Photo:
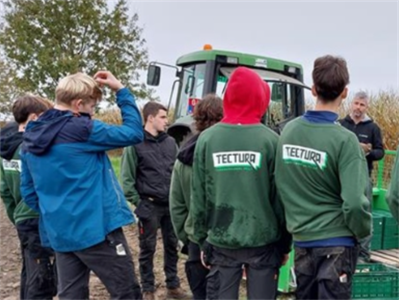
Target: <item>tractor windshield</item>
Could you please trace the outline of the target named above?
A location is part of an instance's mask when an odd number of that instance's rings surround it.
[[[198,64],[187,65],[182,68],[181,86],[179,91],[178,102],[176,109],[176,119],[192,114],[195,105],[206,93],[216,93],[219,97],[223,97],[229,77],[237,67],[218,65],[214,64],[210,66],[205,63],[196,63]],[[266,118],[266,122],[271,125],[276,124],[282,121],[296,116],[295,103],[303,92],[303,88],[307,88],[302,82],[288,75],[263,69],[251,68],[264,80],[269,84],[271,91],[271,103]]]

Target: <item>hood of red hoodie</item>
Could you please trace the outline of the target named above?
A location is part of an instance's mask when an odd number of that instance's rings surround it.
[[[262,80],[260,76],[249,68],[239,67],[232,74],[228,82],[223,101],[224,117],[221,122],[231,124],[240,124],[247,125],[260,123],[261,117],[265,114],[270,102],[270,87],[266,82]]]

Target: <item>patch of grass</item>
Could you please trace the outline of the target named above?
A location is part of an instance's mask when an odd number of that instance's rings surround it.
[[[120,183],[120,171],[121,161],[121,157],[119,156],[111,156],[108,158],[110,158],[114,171]]]

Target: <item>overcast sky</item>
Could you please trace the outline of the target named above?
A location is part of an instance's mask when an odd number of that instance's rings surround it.
[[[399,70],[398,26],[399,6],[398,1],[318,1],[296,2],[280,1],[276,2],[266,1],[239,2],[235,1],[175,1],[171,2],[145,1],[129,1],[130,11],[139,13],[139,24],[144,27],[144,36],[147,41],[150,61],[157,61],[171,64],[175,64],[177,58],[184,54],[202,49],[207,42],[217,49],[256,54],[296,62],[303,65],[305,74],[305,83],[311,86],[311,74],[313,62],[316,57],[327,54],[340,55],[347,60],[350,73],[350,91],[354,92],[360,89],[365,89],[372,92],[389,89],[399,89],[398,68]],[[167,102],[174,77],[173,69],[162,68],[161,86],[155,89],[163,102]]]

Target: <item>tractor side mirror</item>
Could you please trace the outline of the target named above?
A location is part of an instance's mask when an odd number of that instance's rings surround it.
[[[149,65],[147,75],[147,85],[154,86],[158,86],[160,82],[161,70],[162,69],[158,66],[154,65]]]

